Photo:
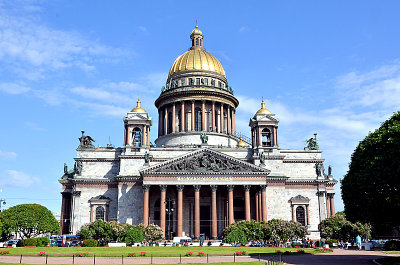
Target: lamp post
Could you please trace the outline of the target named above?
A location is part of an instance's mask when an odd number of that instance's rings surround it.
[[[173,218],[173,214],[175,209],[175,199],[167,198],[164,202],[166,206],[166,213],[168,216],[168,229],[167,227],[168,233],[168,237],[167,235],[168,240],[171,240],[171,215]]]
[[[6,203],[5,199],[0,199],[0,213],[2,211],[1,208],[1,204],[5,205]]]

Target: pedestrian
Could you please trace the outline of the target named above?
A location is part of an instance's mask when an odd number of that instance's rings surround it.
[[[361,239],[360,235],[357,235],[356,239],[356,243],[359,251],[360,249],[361,251]]]

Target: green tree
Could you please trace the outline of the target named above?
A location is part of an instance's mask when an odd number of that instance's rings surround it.
[[[341,182],[342,196],[345,208],[345,212],[348,219],[353,222],[359,221],[365,223],[371,223],[377,231],[379,233],[389,232],[387,228],[391,229],[396,227],[400,227],[400,220],[397,215],[400,211],[400,183],[399,179],[400,173],[400,165],[399,161],[400,153],[400,112],[397,112],[389,119],[382,124],[380,128],[369,134],[364,140],[360,142],[352,155],[349,170]]]
[[[49,233],[57,233],[61,230],[58,222],[53,215],[50,210],[43,206],[38,204],[20,204],[22,205],[17,205],[5,210],[0,214],[0,218],[4,226],[4,229],[7,234],[14,232],[18,234],[23,238],[28,238],[37,236],[42,234]]]
[[[148,226],[143,226],[145,225],[141,224],[136,227],[138,228],[142,230],[143,230],[145,237],[146,240],[151,242],[155,242],[161,240],[163,236],[163,232],[161,228],[157,225],[153,224],[149,224]]]
[[[263,227],[261,223],[254,220],[246,221],[247,220],[243,220],[234,223],[224,229],[224,233],[226,237],[228,234],[235,230],[242,230],[244,233],[246,237],[247,241],[254,240],[260,240],[264,238]]]
[[[234,229],[225,237],[224,241],[227,243],[231,244],[236,242],[240,242],[242,246],[243,245],[246,245],[247,243],[248,242],[244,231],[240,229]]]
[[[142,242],[144,239],[144,234],[143,230],[134,226],[127,226],[122,237],[122,241],[126,243],[127,243],[136,242],[134,243]]]
[[[266,240],[270,240],[275,238],[278,240],[295,240],[304,238],[306,234],[306,229],[296,222],[283,220],[279,219],[272,219],[266,223],[263,223],[263,231]]]

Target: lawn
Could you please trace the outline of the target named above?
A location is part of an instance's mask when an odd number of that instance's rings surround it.
[[[10,251],[10,255],[26,255],[35,256],[44,251],[46,255],[55,256],[69,256],[77,252],[81,253],[88,252],[90,256],[96,255],[97,256],[119,256],[123,255],[126,256],[130,253],[134,252],[138,254],[145,251],[147,256],[156,256],[175,257],[180,255],[184,256],[188,252],[193,252],[193,256],[196,256],[198,252],[203,252],[211,256],[233,256],[236,251],[246,251],[246,255],[257,255],[274,254],[278,250],[282,252],[288,251],[296,253],[297,249],[293,248],[260,247],[110,247],[64,247],[21,247],[17,248],[8,248],[4,250]],[[315,253],[314,249],[305,249],[306,253]]]
[[[377,259],[376,261],[383,265],[399,265],[400,263],[400,257],[387,257],[389,258],[385,258]],[[399,252],[398,250],[397,252]]]

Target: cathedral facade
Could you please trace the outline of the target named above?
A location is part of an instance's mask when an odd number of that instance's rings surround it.
[[[273,219],[293,220],[305,227],[310,238],[319,238],[318,225],[322,220],[335,214],[334,201],[334,186],[337,182],[332,176],[330,166],[326,175],[323,165],[323,160],[315,137],[308,140],[308,146],[303,150],[287,150],[279,148],[278,119],[266,107],[263,100],[260,108],[249,121],[251,137],[246,138],[236,132],[235,115],[239,102],[230,87],[221,63],[203,48],[203,35],[196,25],[190,36],[191,48],[176,59],[171,68],[165,86],[155,102],[158,113],[158,138],[152,143],[150,137],[153,120],[141,106],[140,100],[124,119],[124,146],[116,148],[112,146],[95,148],[92,143],[93,139],[82,132],[74,168],[69,172],[65,165],[63,177],[59,181],[62,186],[61,229],[63,234],[75,234],[83,225],[98,219],[133,224],[157,224],[162,228],[166,239],[176,236],[189,236],[198,239],[202,233],[208,239],[221,238],[225,227],[239,220],[267,221]]]

